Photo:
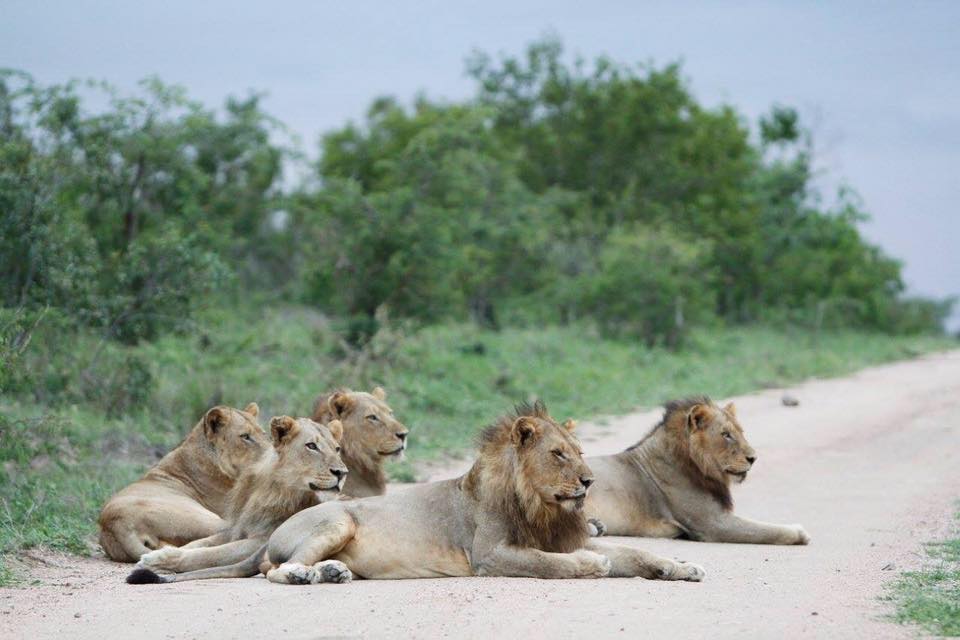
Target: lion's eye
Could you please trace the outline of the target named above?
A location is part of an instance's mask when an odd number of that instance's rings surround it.
[[[342,452],[341,451],[341,447],[339,446],[337,446],[335,450],[338,453]]]
[[[724,438],[730,441],[734,440],[729,432],[723,432],[722,435]]]
[[[246,433],[241,435],[241,437],[244,441],[249,443],[253,443],[254,441],[251,435]]]
[[[365,418],[368,420],[375,422],[379,421],[378,417],[375,415],[369,415]]]
[[[309,442],[304,446],[310,450],[314,451],[318,451],[319,450],[315,442]]]
[[[556,449],[552,451],[553,455],[562,460],[565,459],[565,455],[563,451],[558,449]]]

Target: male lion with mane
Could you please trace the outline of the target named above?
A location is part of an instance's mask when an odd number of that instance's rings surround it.
[[[226,508],[227,496],[238,476],[245,468],[258,460],[269,447],[269,440],[257,422],[259,407],[251,402],[243,411],[225,406],[212,407],[193,428],[182,443],[164,457],[140,479],[115,494],[104,506],[99,518],[100,544],[109,558],[121,562],[136,562],[143,554],[167,545],[177,546],[212,535],[224,527],[226,523],[221,517]]]
[[[482,433],[479,456],[468,473],[457,479],[424,484],[387,496],[321,504],[293,515],[271,535],[267,548],[267,557],[261,568],[271,582],[290,584],[349,581],[353,575],[369,579],[391,579],[454,576],[520,576],[542,578],[596,578],[608,576],[697,581],[705,574],[700,566],[663,558],[631,547],[603,544],[590,539],[582,508],[593,479],[569,420],[561,426],[551,418],[542,402],[520,406],[513,415],[503,417]]]
[[[357,498],[385,494],[387,479],[383,467],[388,459],[401,457],[406,447],[409,430],[394,417],[393,411],[386,401],[386,392],[379,385],[369,393],[342,389],[320,396],[315,402],[312,419],[323,424],[335,419],[343,423],[342,457],[350,472],[343,489],[345,495]]]
[[[805,545],[811,540],[802,526],[771,524],[735,516],[729,485],[731,478],[742,483],[757,457],[746,439],[732,403],[722,408],[703,396],[667,403],[662,420],[639,442],[619,454],[587,458],[596,475],[597,487],[586,500],[585,512],[592,522],[599,519],[604,533],[615,535],[675,538],[684,537],[698,541],[791,545]]]
[[[294,513],[324,501],[336,498],[348,471],[339,455],[342,424],[335,420],[324,426],[305,418],[294,419],[286,415],[271,419],[271,430],[274,448],[257,463],[241,475],[229,497],[227,515],[229,525],[223,531],[180,547],[166,547],[147,553],[140,559],[139,568],[128,576],[127,582],[132,584],[177,582],[212,577],[226,577],[232,570],[239,576],[245,575],[243,568],[232,566],[254,554],[262,555],[265,543],[273,530]],[[162,570],[178,572],[168,576],[157,575],[153,570]]]

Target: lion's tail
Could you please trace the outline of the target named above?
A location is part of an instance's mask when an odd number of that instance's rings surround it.
[[[149,569],[137,568],[126,577],[127,584],[160,584],[204,579],[225,578],[241,578],[253,576],[260,572],[259,568],[267,548],[266,543],[254,553],[245,559],[231,565],[207,568],[188,572],[166,575],[158,574]]]

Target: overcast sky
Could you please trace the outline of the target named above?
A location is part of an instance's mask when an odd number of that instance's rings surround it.
[[[591,58],[603,52],[622,62],[681,62],[695,94],[709,106],[727,101],[753,121],[774,103],[796,105],[816,133],[821,182],[830,191],[843,182],[858,190],[872,216],[865,233],[906,264],[905,276],[912,292],[941,296],[960,293],[960,2],[764,3],[734,2],[584,2],[501,0],[482,2],[365,2],[203,0],[182,2],[0,0],[0,66],[24,69],[45,84],[75,77],[105,79],[125,89],[151,73],[188,88],[191,96],[218,106],[226,95],[254,89],[268,92],[266,108],[301,136],[308,151],[315,151],[317,133],[361,116],[372,98],[385,93],[408,99],[421,89],[430,97],[456,99],[470,95],[473,87],[463,73],[463,59],[471,50],[518,53],[529,42],[549,32],[560,36],[569,51]]]

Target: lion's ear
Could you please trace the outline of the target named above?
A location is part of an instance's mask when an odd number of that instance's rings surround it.
[[[376,386],[371,393],[375,398],[381,401],[385,401],[387,397],[386,391],[380,386]]]
[[[539,433],[540,429],[536,421],[526,416],[520,416],[514,422],[511,436],[513,441],[516,445],[521,446],[534,440]]]
[[[701,404],[696,404],[689,410],[687,418],[688,427],[694,430],[704,429],[709,425],[713,417],[713,412],[708,405]]]
[[[222,427],[226,425],[229,419],[227,411],[224,407],[217,406],[208,410],[203,419],[204,429],[205,434],[208,438],[212,438]]]
[[[270,423],[272,438],[275,446],[282,444],[288,441],[295,435],[299,428],[296,422],[292,417],[286,416],[278,416],[271,419]]]
[[[244,412],[249,414],[256,418],[259,414],[259,405],[255,402],[251,402],[244,408]]]
[[[328,401],[328,408],[335,418],[341,418],[352,409],[354,402],[349,393],[342,391],[338,391],[331,395]]]
[[[340,420],[331,420],[326,426],[330,431],[332,436],[337,442],[341,441],[343,434],[343,426]]]
[[[568,419],[561,424],[567,431],[572,433],[576,427],[576,422],[572,419]]]
[[[730,402],[722,409],[731,416],[736,417],[736,408],[734,403]]]

